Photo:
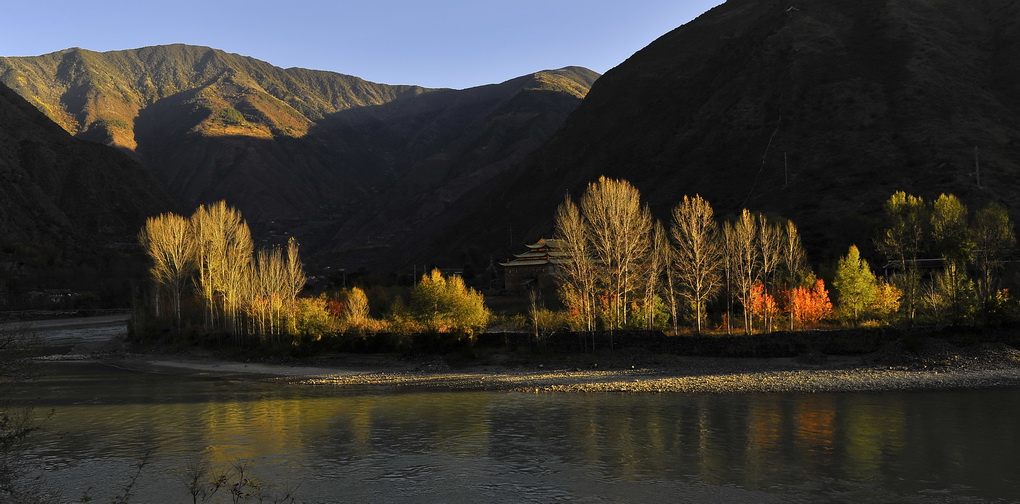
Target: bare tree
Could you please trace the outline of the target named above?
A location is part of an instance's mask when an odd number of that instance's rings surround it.
[[[244,294],[246,282],[250,279],[253,247],[250,230],[238,211],[226,205],[223,200],[207,207],[203,205],[193,214],[191,222],[199,242],[199,277],[200,289],[207,306],[210,322],[214,327],[217,317],[222,319],[224,329],[236,336],[240,336],[239,316],[243,307]]]
[[[251,287],[248,298],[249,313],[256,318],[259,326],[258,334],[274,339],[283,332],[284,300],[287,295],[288,270],[279,246],[269,250],[260,250],[256,255],[256,260],[252,268]]]
[[[737,297],[738,292],[736,279],[737,275],[737,258],[738,254],[737,245],[737,241],[735,224],[731,222],[724,222],[722,229],[723,257],[722,266],[724,280],[723,283],[725,291],[724,294],[726,306],[726,321],[725,325],[727,334],[732,334],[733,302]]]
[[[288,319],[291,320],[291,333],[296,332],[296,327],[293,322],[295,320],[296,304],[297,298],[307,282],[307,278],[304,272],[302,263],[299,256],[299,246],[297,242],[294,238],[289,238],[287,248],[286,277],[284,294]]]
[[[157,309],[160,302],[158,292],[162,289],[169,293],[172,305],[172,310],[176,326],[181,327],[181,299],[195,268],[196,250],[196,243],[187,219],[175,214],[168,213],[148,218],[143,229],[139,235],[139,240],[152,263],[150,273],[157,284]]]
[[[729,229],[728,238],[728,249],[732,263],[734,284],[737,296],[743,308],[744,328],[746,334],[751,334],[753,330],[753,322],[751,318],[750,302],[753,285],[760,279],[761,264],[756,216],[745,208],[739,217]]]
[[[807,287],[803,283],[807,266],[807,258],[796,226],[793,221],[787,220],[781,237],[782,249],[781,259],[783,282],[788,292],[797,287]],[[788,304],[790,331],[794,330],[795,317],[794,312],[794,303],[790,302]]]
[[[667,261],[670,256],[670,245],[668,235],[661,223],[655,220],[652,229],[651,244],[640,274],[644,277],[644,291],[642,304],[644,329],[651,329],[655,328],[656,301],[661,299],[659,295],[663,272],[668,269]]]
[[[664,292],[670,313],[671,322],[674,336],[679,332],[679,312],[677,300],[677,293],[678,287],[677,276],[674,264],[675,264],[676,251],[668,236],[656,236],[657,248],[662,256],[664,267],[664,275],[665,287]],[[661,238],[665,238],[666,243],[657,243]]]
[[[706,303],[717,294],[722,285],[722,271],[724,256],[723,244],[713,210],[707,201],[697,195],[693,198],[685,196],[672,213],[672,236],[675,249],[672,266],[680,285],[680,293],[694,309],[697,333],[702,333]]]
[[[775,292],[775,275],[780,263],[783,249],[782,234],[782,228],[769,222],[764,214],[758,214],[758,242],[760,265],[760,278],[765,288],[767,294],[769,290]],[[772,316],[768,310],[764,312],[763,329],[767,332],[772,330],[773,323]]]
[[[607,325],[610,329],[619,328],[626,321],[628,302],[637,285],[637,269],[649,251],[651,239],[652,218],[649,209],[641,204],[639,191],[626,181],[600,177],[599,181],[589,184],[587,192],[581,197],[580,208],[588,226],[590,242],[600,282],[608,291],[610,304],[607,316]]]
[[[566,306],[576,311],[584,329],[590,332],[595,330],[595,267],[589,242],[587,227],[578,207],[568,195],[557,209],[555,216],[555,235],[562,245],[565,257],[558,267],[557,272],[560,284],[560,296]]]
[[[216,326],[215,291],[211,263],[213,256],[213,234],[211,218],[207,209],[204,205],[197,208],[190,218],[191,232],[195,241],[195,257],[198,276],[196,283],[205,307],[204,311],[205,325],[207,330]]]

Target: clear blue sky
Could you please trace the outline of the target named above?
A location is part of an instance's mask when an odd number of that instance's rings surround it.
[[[516,1],[470,0],[282,0],[267,2],[255,0],[161,0],[98,0],[94,2],[59,0],[18,0],[6,3],[0,38],[0,56],[39,55],[71,47],[103,51],[176,43],[208,46],[260,59],[281,67],[300,67],[340,72],[383,83],[462,88],[502,81],[539,70],[578,65],[603,73],[652,41],[719,4],[723,0],[520,0]]]

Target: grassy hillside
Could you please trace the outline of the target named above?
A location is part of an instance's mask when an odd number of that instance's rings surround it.
[[[168,99],[188,107],[176,111],[187,130],[208,135],[238,135],[262,137],[304,135],[312,122],[330,113],[355,107],[386,103],[400,96],[418,94],[425,89],[411,86],[387,86],[340,74],[299,69],[282,69],[258,60],[205,47],[181,45],[170,45],[101,53],[75,48],[35,57],[0,58],[0,79],[72,134],[132,149],[138,147],[134,135],[135,120],[142,110]]]

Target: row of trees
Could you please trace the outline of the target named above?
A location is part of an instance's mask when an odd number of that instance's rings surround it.
[[[1016,245],[1015,232],[1006,207],[994,202],[984,207],[971,217],[967,207],[952,194],[943,194],[930,204],[917,196],[898,191],[884,204],[887,226],[875,243],[893,267],[892,281],[903,293],[903,315],[913,323],[923,311],[931,318],[963,322],[979,313],[987,317],[1003,299],[1006,294],[1001,285],[1003,268]],[[924,268],[924,258],[939,258],[937,268]]]
[[[245,335],[255,335],[276,340],[282,334],[296,332],[298,297],[306,282],[297,242],[291,238],[286,247],[276,246],[255,251],[249,227],[237,210],[221,201],[208,206],[200,206],[190,218],[168,213],[149,218],[139,235],[139,240],[151,262],[150,273],[153,280],[152,304],[157,316],[169,315],[178,329],[182,323],[182,300],[193,287],[202,306],[205,330],[223,330],[238,339]]]
[[[732,318],[736,302],[743,308],[743,331],[772,330],[784,316],[791,327],[818,322],[831,307],[824,284],[810,271],[796,226],[791,221],[767,219],[764,215],[744,210],[736,220],[719,224],[709,203],[699,196],[686,197],[673,209],[669,231],[652,217],[650,210],[640,202],[639,192],[626,181],[603,178],[589,185],[577,204],[568,196],[557,210],[555,218],[556,237],[562,242],[567,257],[559,269],[561,298],[573,315],[579,330],[619,329],[629,321],[648,328],[654,324],[657,307],[665,307],[676,331],[681,318],[688,315],[698,333],[706,327],[707,307],[722,294],[726,304],[727,325]]]
[[[559,293],[573,329],[582,331],[613,330],[625,327],[678,329],[685,319],[700,333],[706,328],[710,307],[721,315],[724,330],[734,331],[733,321],[746,333],[810,327],[837,314],[855,324],[868,319],[889,322],[901,315],[912,322],[918,312],[960,322],[980,312],[989,313],[1007,297],[999,281],[1006,259],[1015,245],[1015,235],[1005,208],[993,203],[970,217],[966,207],[953,195],[943,195],[931,204],[900,191],[885,204],[886,224],[876,242],[894,273],[888,281],[875,275],[855,245],[840,259],[832,281],[840,305],[835,309],[825,284],[811,270],[795,223],[743,209],[734,219],[719,223],[710,204],[699,196],[684,196],[672,211],[668,227],[654,219],[637,190],[626,181],[600,178],[576,201],[568,196],[555,214],[556,237],[566,253],[559,269]],[[238,341],[250,334],[275,343],[283,335],[389,331],[473,334],[485,329],[490,316],[481,294],[467,287],[459,276],[444,277],[437,270],[423,276],[410,292],[397,297],[384,317],[372,318],[366,293],[354,287],[333,300],[298,297],[305,283],[297,242],[255,251],[248,226],[237,211],[222,202],[200,208],[189,218],[167,213],[148,220],[139,237],[152,262],[153,310],[181,328],[183,299],[197,299],[205,330],[230,333]],[[922,268],[924,257],[939,256],[938,268]],[[532,316],[536,332],[541,317]]]
[[[698,332],[704,331],[709,306],[717,305],[728,333],[738,309],[743,333],[810,326],[836,314],[855,324],[865,318],[889,322],[901,312],[913,322],[919,303],[943,307],[958,321],[973,312],[974,306],[994,304],[1005,296],[999,287],[1004,261],[1015,245],[1014,233],[1006,209],[997,203],[985,207],[970,222],[966,207],[953,195],[942,195],[930,206],[919,197],[896,192],[885,205],[886,225],[876,243],[897,271],[889,282],[875,276],[855,245],[839,263],[833,283],[841,306],[834,311],[825,283],[811,271],[796,225],[790,220],[770,218],[745,209],[733,220],[719,223],[710,204],[699,196],[685,196],[672,211],[668,230],[641,204],[639,191],[625,181],[602,178],[591,184],[577,202],[568,196],[555,212],[555,233],[566,254],[559,270],[559,294],[578,330],[617,329],[626,325],[649,328],[664,317],[672,320],[674,332],[685,317]],[[932,278],[921,278],[922,257],[938,256],[944,266]],[[933,297],[938,297],[943,305],[934,304]]]
[[[359,333],[384,331],[474,334],[486,328],[490,314],[480,293],[466,286],[460,276],[444,277],[437,269],[426,275],[406,294],[407,300],[399,296],[385,319],[371,318],[367,294],[357,287],[346,289],[331,301],[324,297],[298,297],[307,282],[294,238],[285,245],[255,250],[249,228],[239,212],[222,201],[208,206],[200,206],[190,218],[170,213],[149,218],[138,237],[148,256],[153,289],[149,304],[158,319],[171,322],[176,330],[181,328],[186,318],[181,309],[187,299],[196,300],[201,307],[202,324],[206,332],[224,332],[233,336],[236,344],[250,335],[270,343],[280,343],[283,335],[320,337],[339,332]]]

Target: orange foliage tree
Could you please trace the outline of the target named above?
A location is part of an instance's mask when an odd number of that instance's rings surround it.
[[[786,298],[788,305],[786,310],[791,316],[791,329],[796,325],[803,327],[814,325],[831,315],[833,307],[823,280],[818,278],[812,288],[799,286],[787,291]]]
[[[779,306],[775,299],[767,290],[764,284],[760,280],[751,287],[749,295],[749,308],[751,315],[764,321],[773,321],[779,315]],[[767,323],[763,325],[764,332],[769,332],[773,329]]]

